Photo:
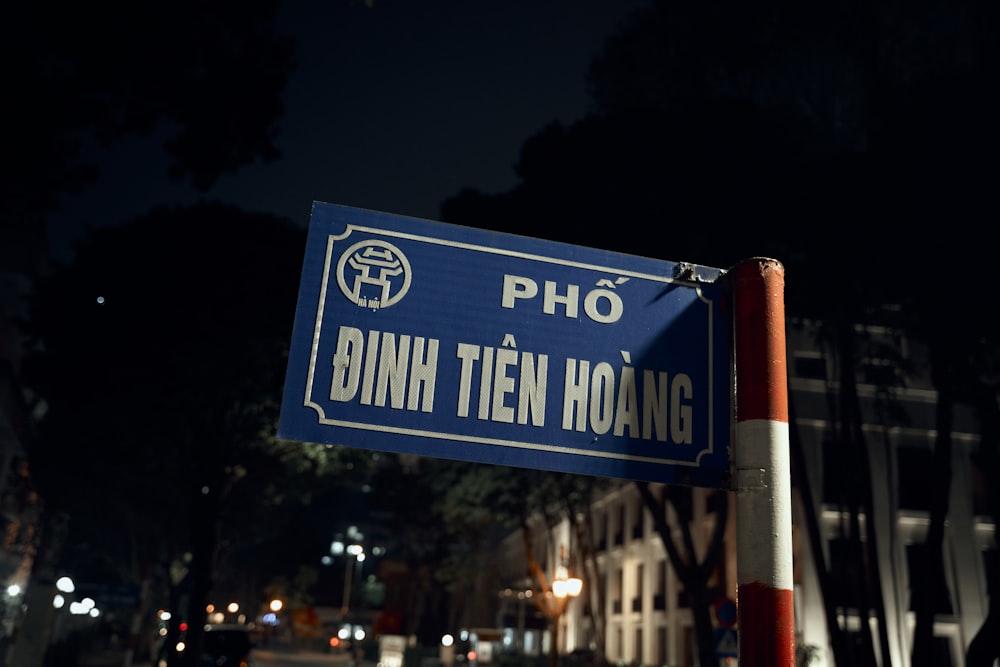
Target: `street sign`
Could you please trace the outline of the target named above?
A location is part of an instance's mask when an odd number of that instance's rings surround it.
[[[737,631],[732,628],[715,628],[713,634],[716,657],[720,659],[727,658],[736,658],[738,655],[738,638]]]
[[[729,470],[731,326],[719,270],[317,202],[312,211],[290,352],[278,436],[285,439],[539,469],[722,488]]]
[[[722,596],[716,600],[713,605],[713,609],[716,619],[721,627],[730,628],[737,626],[738,614],[738,608],[735,600]]]

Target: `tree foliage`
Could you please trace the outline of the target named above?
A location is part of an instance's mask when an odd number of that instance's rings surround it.
[[[548,606],[543,602],[551,592],[547,554],[556,552],[550,536],[556,526],[565,521],[569,526],[570,544],[561,545],[567,564],[584,582],[584,589],[591,598],[585,608],[596,628],[604,628],[602,592],[598,584],[599,574],[591,511],[591,503],[599,491],[614,482],[610,479],[541,470],[447,461],[438,461],[433,483],[438,498],[435,509],[451,538],[451,550],[440,569],[442,580],[447,580],[459,604],[483,572],[492,572],[490,560],[500,537],[518,532],[523,536],[525,562],[517,564],[523,577],[532,581],[540,611],[550,622],[556,623],[565,606]],[[519,586],[523,583],[518,579],[492,581],[493,588]],[[603,632],[599,631],[596,640],[603,653]],[[541,557],[535,546],[543,548]]]
[[[0,114],[5,130],[5,157],[0,189],[4,204],[2,225],[37,225],[41,215],[56,209],[61,194],[80,190],[100,176],[91,156],[94,146],[108,145],[125,136],[164,130],[165,149],[171,159],[170,176],[206,190],[219,176],[258,159],[271,160],[276,157],[277,122],[283,110],[282,95],[290,71],[293,41],[274,32],[273,23],[279,2],[273,0],[201,3],[188,0],[167,4],[114,2],[87,5],[59,0],[13,5],[6,10],[0,60],[7,99]]]
[[[122,567],[121,579],[135,581],[151,568],[165,583],[168,566],[190,552],[191,610],[200,610],[216,576],[217,559],[275,538],[292,509],[322,497],[327,473],[343,470],[350,453],[338,448],[280,441],[275,434],[305,235],[288,222],[222,205],[207,204],[188,209],[159,209],[128,226],[94,230],[79,247],[75,262],[54,272],[39,288],[32,321],[38,348],[26,365],[26,383],[44,400],[47,410],[30,453],[34,478],[50,510],[70,516],[71,544],[91,559]]]
[[[726,591],[710,589],[711,580],[722,560],[725,530],[728,518],[728,498],[723,491],[710,496],[711,511],[714,516],[709,543],[703,553],[699,554],[692,535],[693,495],[690,488],[671,486],[663,486],[662,497],[657,498],[647,482],[638,482],[637,486],[644,506],[652,518],[654,526],[667,552],[671,564],[691,599],[691,610],[694,620],[695,639],[700,664],[711,664],[715,658],[715,644],[710,613],[711,605]],[[670,523],[667,507],[668,501],[673,508],[676,518],[676,527]],[[681,537],[680,547],[676,542],[675,527]]]
[[[437,569],[439,580],[451,590],[457,608],[453,611],[457,621],[474,611],[475,600],[471,594],[476,590],[477,580],[484,572],[493,573],[491,555],[500,536],[519,530],[532,512],[537,510],[538,489],[547,475],[542,471],[456,461],[441,460],[434,462],[431,483],[436,500],[432,508],[447,532],[449,547]]]

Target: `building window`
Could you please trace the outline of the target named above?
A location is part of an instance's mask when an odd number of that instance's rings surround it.
[[[623,569],[620,568],[615,571],[615,578],[614,589],[612,593],[612,613],[617,614],[622,614],[623,580]]]
[[[997,578],[997,566],[1000,561],[1000,554],[998,554],[996,548],[989,548],[984,550],[982,554],[984,570],[986,577],[987,595],[991,596],[995,594],[1000,594],[996,588],[998,583]]]
[[[902,360],[907,358],[908,351],[905,339],[896,330],[879,327],[865,327],[862,352],[865,356],[860,361],[860,376],[859,381],[868,384],[883,387],[899,386],[904,385],[901,368]]]
[[[822,494],[823,502],[834,505],[842,504],[847,499],[850,489],[853,471],[850,458],[846,453],[847,445],[828,437],[823,440],[822,448],[823,462],[822,479],[823,477]]]
[[[658,626],[656,630],[657,636],[656,657],[657,659],[656,664],[661,665],[667,665],[667,649],[668,631],[665,626]]]
[[[975,516],[982,517],[990,517],[991,513],[987,488],[989,484],[983,470],[977,466],[972,469],[972,494],[973,512]]]
[[[607,518],[605,513],[603,511],[599,512],[595,512],[594,521],[595,528],[596,548],[598,552],[606,550],[607,546]]]
[[[953,611],[943,569],[936,572],[927,572],[927,545],[923,543],[914,543],[907,545],[906,549],[910,586],[910,604],[909,609],[913,612],[923,601],[922,596],[929,595],[933,596],[933,606],[935,615],[951,615]]]
[[[656,566],[656,577],[653,602],[653,606],[654,610],[661,611],[665,610],[666,590],[666,569],[667,565],[666,560],[660,560]]]
[[[912,511],[929,512],[931,508],[931,498],[933,494],[928,492],[928,480],[933,479],[933,473],[932,452],[930,448],[909,446],[901,446],[896,448],[896,452],[899,481],[897,488],[899,509]]]
[[[856,540],[843,537],[839,537],[829,540],[828,545],[830,557],[830,570],[834,585],[832,586],[833,602],[835,606],[857,612],[867,571],[865,545]]]
[[[887,387],[898,386],[902,384],[898,375],[897,366],[891,360],[883,358],[869,358],[861,360],[861,382],[864,384],[873,385],[879,387]]]
[[[864,656],[866,653],[866,645],[864,636],[859,630],[853,629],[846,629],[844,633],[846,641],[848,645],[848,651],[851,656]],[[858,619],[855,617],[855,621]]]
[[[945,636],[935,636],[932,645],[932,657],[930,663],[938,667],[953,667],[954,663],[953,658],[953,653],[952,638]]]
[[[634,662],[641,664],[643,660],[643,641],[642,628],[638,626],[635,630]]]
[[[809,353],[795,352],[793,362],[793,371],[796,377],[806,379],[827,380],[827,366],[826,359],[822,356]]]
[[[635,594],[632,600],[632,612],[642,612],[642,595],[644,588],[644,565],[640,562],[636,568]]]

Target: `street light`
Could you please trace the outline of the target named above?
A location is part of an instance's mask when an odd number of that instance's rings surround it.
[[[350,558],[345,565],[345,577],[343,598],[341,614],[342,618],[346,619],[349,608],[352,580],[353,582],[354,567],[356,562],[363,562],[365,558],[364,549],[360,544],[351,544],[346,547],[346,552]]]
[[[542,587],[543,595],[533,596],[536,606],[551,623],[552,629],[550,654],[552,667],[558,667],[558,641],[560,620],[566,609],[570,600],[580,595],[582,591],[582,580],[569,574],[564,546],[560,545],[559,556],[559,565],[556,569],[551,584],[547,585],[544,574],[535,564],[533,568],[535,575]]]
[[[582,579],[561,573],[553,580],[551,590],[555,600],[555,604],[552,609],[552,617],[551,658],[551,667],[558,667],[558,642],[560,621],[571,599],[579,596],[582,591]]]
[[[554,580],[552,584],[552,591],[556,598],[574,598],[579,596],[582,591],[582,579],[575,577],[559,578]]]

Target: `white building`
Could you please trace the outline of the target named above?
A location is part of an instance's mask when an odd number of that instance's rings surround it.
[[[835,666],[813,545],[819,545],[828,574],[838,625],[853,643],[861,641],[857,594],[868,595],[871,608],[884,608],[885,633],[870,616],[875,655],[882,666],[909,667],[915,621],[910,592],[929,523],[929,490],[938,479],[931,467],[937,395],[926,372],[901,377],[888,356],[898,355],[916,369],[928,369],[925,352],[889,329],[857,328],[857,345],[865,351],[857,376],[864,446],[861,452],[871,471],[870,512],[861,511],[857,525],[866,544],[874,537],[878,581],[864,581],[864,572],[846,568],[851,525],[842,492],[866,486],[852,477],[860,470],[838,438],[839,388],[833,365],[815,341],[816,326],[808,322],[790,322],[787,333],[792,440],[800,442],[804,464],[793,461],[793,549],[797,646],[813,648],[813,667]],[[558,633],[559,653],[594,646],[595,626],[586,610],[589,603],[603,605],[605,653],[610,663],[683,666],[698,664],[690,606],[634,484],[622,480],[591,503],[600,581],[586,581],[584,595],[569,604]],[[985,618],[987,606],[986,552],[995,548],[992,519],[985,508],[984,481],[972,462],[979,443],[979,426],[968,406],[956,406],[952,434],[950,502],[944,541],[944,571],[934,626],[936,666],[962,667],[965,650]],[[726,553],[710,582],[711,600],[736,599],[735,494],[727,493],[730,507],[725,543]],[[550,647],[546,623],[521,623],[524,641],[510,612],[500,615],[510,646],[545,655]],[[699,554],[704,554],[716,515],[707,509],[713,489],[695,489],[691,531]],[[565,522],[533,548],[550,577],[558,565],[558,546],[575,544],[569,525]],[[518,533],[504,543],[509,582],[523,571],[524,542]],[[516,607],[517,590],[507,591],[508,610]],[[595,595],[595,584],[604,595]]]

